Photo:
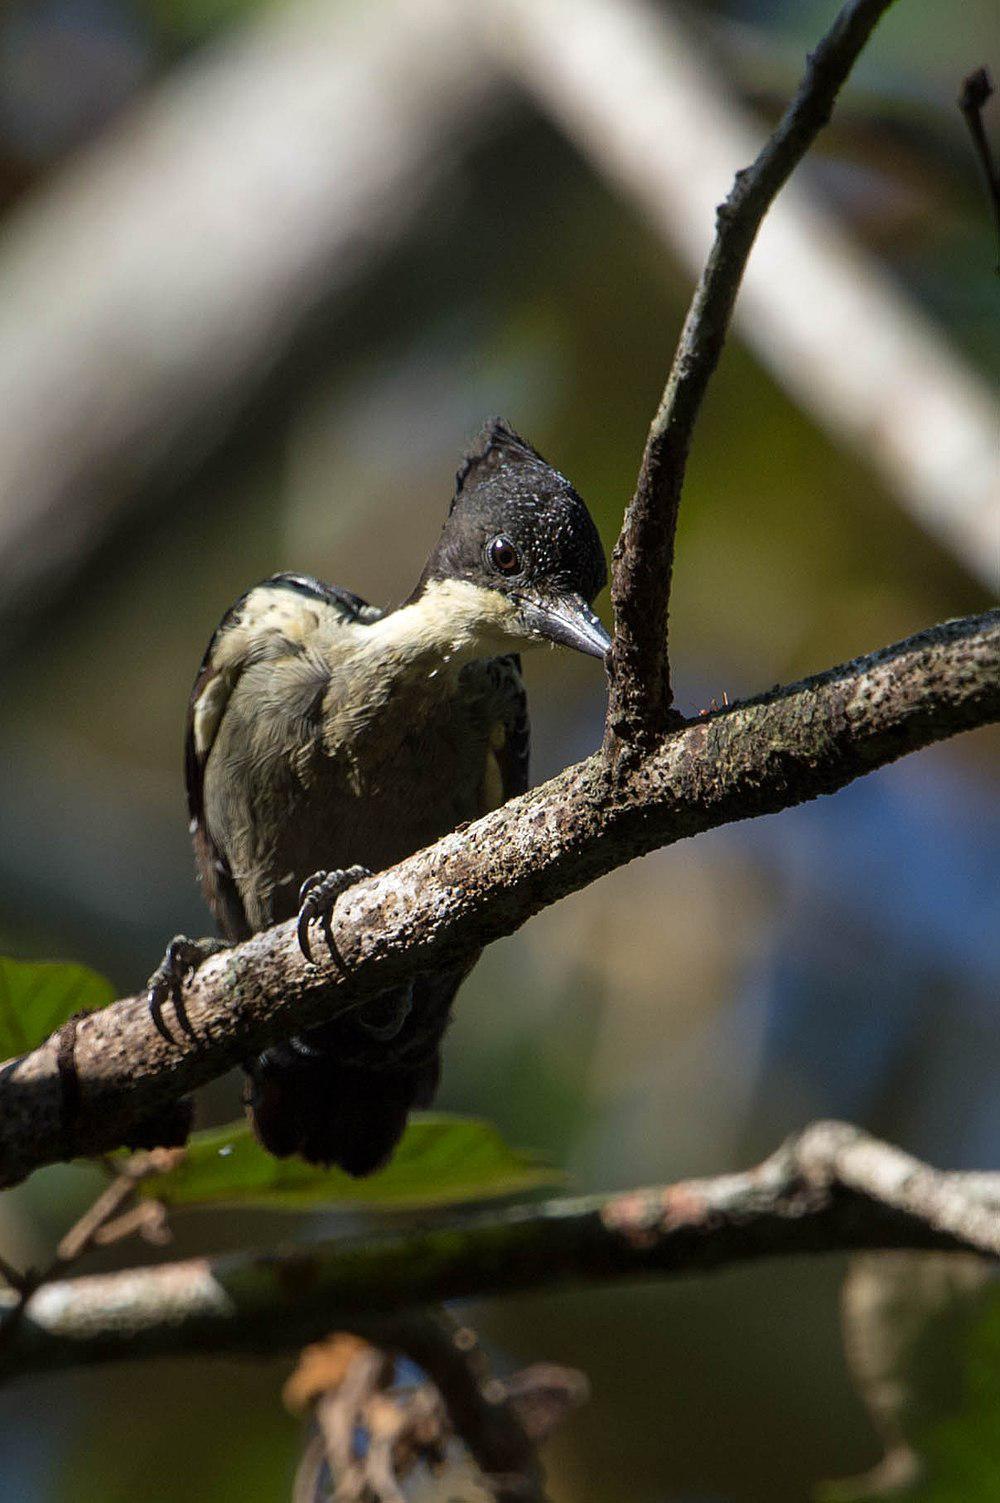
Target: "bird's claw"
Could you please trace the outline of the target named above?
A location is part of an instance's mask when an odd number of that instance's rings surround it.
[[[355,865],[350,868],[316,872],[304,881],[300,889],[297,934],[299,945],[306,959],[314,964],[309,926],[316,920],[321,920],[328,951],[343,970],[343,965],[333,938],[331,923],[333,910],[340,895],[355,883],[371,875],[370,869],[360,865]],[[411,1012],[413,1001],[413,984],[406,984],[374,999],[357,1013],[357,1022],[368,1034],[379,1042],[389,1042],[397,1037]]]
[[[371,870],[359,864],[347,868],[330,871],[318,871],[306,879],[300,887],[297,932],[298,944],[308,962],[315,963],[311,947],[310,926],[315,920],[321,920],[328,949],[334,958],[338,959],[333,939],[331,925],[332,912],[339,896],[349,887],[371,875]]]
[[[165,1022],[164,1009],[168,999],[173,1001],[176,1015],[182,1030],[191,1040],[195,1036],[184,1007],[183,998],[184,985],[208,956],[225,947],[221,941],[210,939],[192,940],[180,934],[171,940],[160,963],[147,982],[147,1003],[153,1023],[160,1035],[169,1043],[174,1044],[176,1040]]]

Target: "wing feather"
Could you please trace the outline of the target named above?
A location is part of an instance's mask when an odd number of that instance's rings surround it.
[[[224,936],[234,940],[247,937],[251,931],[240,895],[224,855],[215,842],[206,822],[204,803],[205,768],[235,686],[245,668],[273,649],[276,639],[284,642],[291,653],[301,649],[304,636],[318,624],[317,606],[338,616],[345,624],[378,620],[382,612],[351,592],[305,575],[281,572],[251,588],[230,607],[211,638],[196,677],[189,702],[185,740],[185,774],[190,825],[200,883],[209,906]]]
[[[500,716],[494,728],[489,755],[493,760],[497,775],[496,779],[490,777],[490,767],[484,780],[484,812],[527,790],[529,783],[530,761],[530,725],[526,693],[522,677],[520,655],[511,655],[491,660],[489,667],[501,709]],[[495,786],[500,798],[491,797],[491,785]]]

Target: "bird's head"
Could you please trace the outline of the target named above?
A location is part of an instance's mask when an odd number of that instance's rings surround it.
[[[459,585],[463,598],[479,603],[485,634],[521,647],[541,642],[559,643],[603,659],[611,640],[590,606],[608,578],[599,534],[583,500],[566,479],[501,420],[488,423],[479,445],[458,471],[455,497],[438,543],[427,562],[414,598]]]

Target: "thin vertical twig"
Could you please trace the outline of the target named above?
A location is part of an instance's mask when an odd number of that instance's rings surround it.
[[[738,172],[728,197],[718,210],[716,238],[687,314],[664,393],[648,434],[637,483],[615,550],[611,587],[615,626],[605,750],[614,763],[627,751],[644,752],[675,723],[668,654],[667,621],[678,510],[692,436],[708,383],[721,355],[742,275],[761,224],[774,198],[831,116],[834,102],[872,31],[893,0],[849,0],[808,60],[802,83],[779,124],[751,166]]]
[[[964,80],[958,103],[971,135],[975,151],[984,175],[995,224],[998,255],[996,270],[1000,276],[1000,172],[994,159],[982,118],[984,108],[995,92],[991,78],[986,68],[980,68],[970,73]]]

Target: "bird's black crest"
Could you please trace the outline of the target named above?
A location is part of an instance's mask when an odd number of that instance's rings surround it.
[[[530,466],[535,465],[550,475],[556,475],[568,486],[568,482],[545,461],[535,448],[517,434],[510,424],[500,417],[494,417],[486,422],[475,444],[466,456],[456,474],[456,489],[451,505],[452,510],[471,477],[473,483],[487,474],[499,472],[506,462]]]
[[[555,469],[505,421],[496,417],[486,424],[477,444],[456,474],[456,490],[440,541],[432,553],[411,599],[417,599],[431,579],[466,578],[512,594],[529,584],[552,593],[575,591],[591,602],[606,583],[606,567],[599,535],[585,504],[566,477]],[[524,561],[524,568],[509,580],[490,574],[483,558],[484,549],[494,535],[508,536]]]

